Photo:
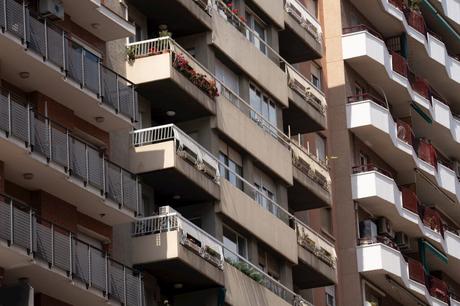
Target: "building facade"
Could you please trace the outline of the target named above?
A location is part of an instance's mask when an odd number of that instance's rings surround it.
[[[349,0],[326,2],[323,28],[326,42],[325,65],[327,73],[329,123],[328,135],[330,154],[336,158],[330,163],[333,182],[338,264],[338,280],[337,297],[339,305],[459,305],[459,282],[458,273],[459,243],[458,170],[457,107],[459,79],[457,75],[459,15],[458,3],[454,1]]]
[[[84,305],[171,306],[336,305],[337,262],[331,166],[329,120],[328,55],[339,50],[327,50],[327,35],[322,25],[328,3],[314,0],[77,0],[0,0],[0,77],[1,83],[0,104],[0,301],[6,305]]]

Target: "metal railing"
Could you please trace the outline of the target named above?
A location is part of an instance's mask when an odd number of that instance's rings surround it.
[[[0,88],[0,130],[4,131],[7,136],[23,141],[32,152],[46,158],[47,163],[51,163],[61,166],[70,176],[80,179],[86,186],[90,186],[99,190],[103,196],[110,199],[123,207],[135,212],[141,212],[139,196],[140,188],[137,176],[107,160],[103,153],[98,149],[76,137],[66,128],[35,112],[26,101],[24,97]]]
[[[289,137],[282,131],[272,124],[267,118],[262,115],[247,102],[241,98],[238,94],[228,87],[205,67],[177,43],[172,39],[168,37],[164,37],[128,44],[128,48],[132,48],[133,53],[136,58],[140,58],[148,56],[153,56],[167,52],[182,54],[187,60],[189,64],[193,65],[192,68],[205,75],[216,83],[220,95],[224,97],[246,115],[253,120],[264,130],[284,145],[289,146]]]
[[[66,77],[77,83],[81,88],[93,93],[106,105],[134,121],[136,120],[137,107],[137,94],[132,83],[102,64],[102,60],[83,46],[72,40],[70,35],[47,20],[37,16],[29,10],[25,2],[21,3],[14,0],[0,0],[0,26],[4,32],[8,33],[19,39],[25,47],[42,57],[44,61],[52,64],[61,69]]]
[[[301,83],[306,83],[309,85],[306,89],[316,89],[309,92],[317,98],[321,102],[324,109],[327,107],[324,93],[309,80],[299,72],[273,48],[265,41],[259,38],[259,34],[257,33],[247,25],[244,19],[239,16],[232,10],[221,0],[214,0],[214,10],[227,17],[225,19],[250,41],[257,41],[260,46],[259,48],[261,52],[271,59],[287,74],[291,71],[291,75],[295,76]],[[311,101],[307,100],[305,101],[309,102]]]
[[[320,23],[318,21],[299,0],[285,0],[285,8],[286,12],[296,19],[299,24],[304,28],[320,43],[322,43],[322,31]]]
[[[160,209],[160,215],[143,219],[133,225],[133,236],[139,236],[171,231],[180,231],[185,232],[200,242],[210,247],[221,256],[222,268],[224,260],[231,265],[242,271],[251,271],[251,278],[294,306],[314,306],[308,302],[265,272],[247,259],[227,247],[220,241],[183,217],[178,213],[168,208],[162,211],[164,207]],[[187,235],[182,234],[183,239],[187,239]]]
[[[294,166],[295,166],[309,177],[319,185],[325,190],[329,192],[331,179],[328,167],[326,163],[318,159],[315,155],[311,154],[308,147],[306,148],[300,144],[300,135],[299,133],[297,142],[295,139],[291,139],[291,146],[293,162]]]
[[[336,263],[336,253],[335,249],[333,245],[329,243],[315,231],[309,227],[303,224],[297,223],[296,226],[297,238],[298,244],[312,253],[323,261],[330,266],[334,268]]]
[[[87,287],[102,291],[106,298],[115,300],[129,306],[141,306],[143,300],[142,293],[143,281],[140,273],[108,257],[107,253],[77,239],[75,234],[41,218],[25,204],[15,200],[5,195],[0,195],[0,239],[7,241],[9,245],[23,249],[36,260],[47,264],[49,268],[65,271],[70,279],[82,281]]]
[[[172,124],[134,131],[132,132],[133,146],[140,146],[157,143],[174,139],[180,144],[176,144],[176,148],[180,147],[181,139],[186,139],[183,142],[187,147],[187,143],[191,143],[191,147],[196,146],[204,152],[208,158],[213,160],[213,165],[218,165],[218,172],[220,176],[230,181],[234,185],[249,196],[263,208],[295,230],[297,229],[296,224],[308,228],[309,227],[289,212],[283,207],[276,203],[274,199],[252,184],[225,164],[204,148],[173,124]],[[332,244],[318,234],[324,242],[334,248]],[[183,155],[184,158],[188,158],[188,155]],[[178,140],[176,135],[180,135]],[[192,148],[190,151],[194,151]],[[335,254],[334,259],[335,262]]]
[[[134,237],[174,231],[180,232],[179,243],[195,252],[209,262],[222,270],[224,263],[224,255],[222,246],[214,241],[210,235],[183,217],[179,214],[168,207],[163,207],[159,210],[166,209],[172,212],[165,214],[138,219],[133,225],[132,233]]]
[[[220,176],[218,162],[216,158],[201,145],[173,124],[166,125],[137,130],[131,132],[132,136],[132,143],[134,147],[137,147],[166,141],[173,140],[175,144],[174,146],[178,155],[188,161],[197,166],[197,168],[214,179],[217,184]]]

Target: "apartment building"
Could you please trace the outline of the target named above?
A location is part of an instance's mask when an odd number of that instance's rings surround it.
[[[331,163],[334,190],[333,197],[335,211],[338,264],[338,282],[337,297],[339,305],[459,305],[459,230],[460,215],[458,190],[459,182],[457,125],[458,127],[458,37],[460,12],[456,1],[350,0],[326,2],[323,28],[326,42],[325,65],[327,71],[329,123],[328,135],[330,154],[336,158]]]
[[[0,143],[0,300],[6,305],[124,305],[128,306],[185,305],[270,305],[335,305],[335,287],[337,275],[330,168],[328,164],[327,105],[325,79],[322,71],[325,42],[321,23],[323,2],[314,0],[124,0],[0,0]]]

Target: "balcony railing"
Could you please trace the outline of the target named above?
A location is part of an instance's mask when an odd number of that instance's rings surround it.
[[[259,48],[261,52],[271,59],[288,75],[291,70],[291,76],[303,81],[299,83],[306,83],[310,84],[304,88],[313,88],[316,89],[309,92],[318,100],[321,101],[323,109],[327,107],[326,105],[324,93],[309,80],[306,78],[299,72],[265,41],[258,38],[259,34],[257,33],[247,25],[245,19],[230,8],[228,6],[223,0],[212,0],[216,3],[213,6],[217,13],[225,17],[226,21],[236,28],[244,36],[251,41],[256,41],[262,46]],[[297,0],[289,1],[290,3]],[[307,100],[305,101],[309,102],[311,101]]]
[[[444,302],[445,303],[449,304],[449,289],[447,283],[433,276],[429,276],[429,289],[430,295]]]
[[[0,25],[3,31],[8,33],[21,40],[25,47],[42,57],[47,62],[62,70],[67,78],[71,79],[81,87],[92,93],[106,105],[135,122],[137,110],[137,95],[132,83],[102,64],[102,60],[84,47],[73,41],[70,35],[52,24],[46,19],[40,18],[30,11],[25,3],[19,3],[14,0],[0,0]]]
[[[329,170],[325,162],[320,161],[318,158],[309,152],[308,148],[304,148],[300,143],[300,138],[297,142],[294,138],[291,141],[291,146],[293,161],[294,166],[295,166],[326,191],[330,192],[330,177]]]
[[[361,165],[356,166],[352,167],[352,173],[355,174],[367,172],[374,171],[378,172],[390,178],[394,178],[393,174],[390,172],[374,164],[370,163],[369,164]]]
[[[422,284],[425,285],[426,282],[425,277],[424,269],[422,263],[418,261],[411,258],[408,258],[407,262],[408,262],[409,275],[410,279]]]
[[[296,226],[298,244],[312,253],[319,258],[324,262],[330,266],[334,268],[336,263],[336,253],[334,245],[332,244],[326,239],[305,224],[297,223]]]
[[[173,124],[166,125],[138,130],[132,131],[132,143],[134,147],[138,147],[167,141],[173,140],[175,144],[176,154],[194,165],[200,170],[210,177],[218,184],[220,175],[218,162],[214,156],[203,147],[184,132]]]
[[[178,213],[174,211],[169,207],[161,207],[160,210],[171,211],[170,213],[138,219],[133,226],[133,237],[142,236],[174,231],[178,231],[180,234],[180,244],[194,252],[199,256],[203,257],[204,259],[222,270],[224,263],[224,255],[222,246],[218,243],[207,233],[183,217]]]
[[[414,213],[419,214],[420,212],[419,213],[420,202],[415,192],[410,189],[407,187],[401,187],[403,207]]]
[[[322,43],[322,31],[320,23],[318,21],[299,0],[285,0],[285,11],[289,14],[305,29],[320,43]]]
[[[359,24],[357,25],[356,25],[345,27],[342,29],[342,33],[344,34],[348,34],[357,32],[366,31],[376,37],[382,40],[383,40],[383,36],[377,31],[371,27],[367,25],[363,24]]]
[[[160,209],[160,215],[155,216],[139,220],[133,226],[133,236],[149,235],[163,232],[178,231],[182,234],[180,243],[196,252],[205,259],[223,268],[225,261],[247,275],[258,283],[293,305],[294,306],[313,306],[295,293],[245,258],[224,245],[222,242],[195,225],[170,208],[164,209],[164,207]]]
[[[388,109],[388,103],[385,101],[381,99],[376,97],[373,95],[369,93],[362,93],[364,94],[355,95],[347,97],[347,103],[352,103],[364,101],[371,101],[387,109]]]
[[[211,14],[212,6],[212,1],[210,0],[193,0],[199,7],[210,15]]]
[[[256,187],[217,158],[173,124],[166,125],[140,130],[132,131],[133,146],[137,147],[161,142],[163,141],[174,140],[176,143],[175,148],[181,151],[186,151],[180,155],[188,160],[190,156],[194,157],[189,160],[193,163],[200,160],[206,163],[206,167],[199,167],[202,169],[210,168],[213,170],[206,172],[213,173],[217,173],[215,179],[217,180],[223,172],[226,172],[234,178],[233,184],[239,188],[249,196],[263,208],[295,230],[297,225],[308,228],[308,226],[291,214],[283,207],[276,203],[273,198],[268,196],[262,191]],[[325,244],[328,244],[327,240],[323,238]],[[197,159],[198,155],[202,157]]]
[[[100,190],[102,196],[110,199],[123,207],[136,213],[141,211],[139,198],[140,188],[137,177],[133,174],[107,160],[103,153],[91,145],[72,135],[71,131],[34,111],[23,97],[2,89],[0,93],[0,130],[4,131],[7,136],[23,141],[32,152],[46,158],[47,163],[52,163],[62,167],[67,174],[81,180],[84,184]]]
[[[4,195],[0,195],[0,239],[7,241],[10,246],[15,246],[24,250],[37,261],[46,264],[49,269],[60,271],[64,271],[69,279],[83,282],[88,287],[102,292],[106,298],[115,300],[125,305],[134,306],[141,306],[143,301],[142,292],[143,283],[141,274],[121,264],[108,257],[107,253],[91,246],[77,239],[75,234],[49,222],[39,217],[25,204]]]

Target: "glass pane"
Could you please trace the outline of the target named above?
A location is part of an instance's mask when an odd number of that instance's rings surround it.
[[[237,256],[232,253],[233,252],[238,253],[237,242],[237,238],[236,234],[224,226],[223,231],[223,242],[225,247],[224,254],[225,258],[236,261],[238,260]]]

